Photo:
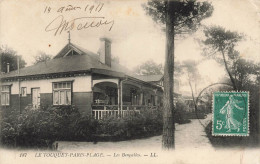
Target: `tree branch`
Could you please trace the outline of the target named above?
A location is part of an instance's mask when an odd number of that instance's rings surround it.
[[[234,79],[228,67],[225,55],[222,49],[221,51],[223,58],[226,70],[227,70],[228,74],[233,85],[233,89],[236,90],[237,90],[237,87]]]

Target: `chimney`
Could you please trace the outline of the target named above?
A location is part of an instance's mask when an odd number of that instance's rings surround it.
[[[100,42],[99,56],[100,62],[109,66],[110,68],[111,66],[111,40],[107,38],[100,38],[100,40],[101,44]]]
[[[10,65],[11,64],[7,63],[7,73],[9,73],[10,69]]]

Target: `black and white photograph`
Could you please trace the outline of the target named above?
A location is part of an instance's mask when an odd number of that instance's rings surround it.
[[[0,0],[0,160],[1,164],[15,163],[19,164],[32,163],[150,163],[203,164],[212,163],[245,164],[260,163],[260,16],[260,0],[37,0]]]

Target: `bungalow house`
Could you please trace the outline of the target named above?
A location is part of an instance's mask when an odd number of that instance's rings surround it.
[[[1,109],[23,110],[25,107],[30,106],[35,109],[41,106],[47,106],[51,105],[58,106],[66,106],[73,105],[77,106],[82,113],[87,114],[91,114],[98,119],[102,118],[105,114],[112,113],[119,114],[120,112],[123,114],[132,111],[138,111],[144,107],[152,107],[161,105],[163,92],[162,86],[160,82],[162,75],[150,76],[136,76],[123,66],[115,62],[111,58],[111,41],[106,38],[100,38],[100,51],[96,54],[69,42],[53,59],[20,69],[19,71],[13,71],[1,75]]]

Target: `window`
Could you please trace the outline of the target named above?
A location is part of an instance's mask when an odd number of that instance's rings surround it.
[[[4,85],[6,86],[1,86],[1,105],[6,105],[4,106],[10,105],[10,86],[8,85]]]
[[[22,87],[21,90],[21,95],[22,97],[26,97],[27,95],[27,88],[26,87]]]
[[[40,106],[40,88],[33,88],[31,89],[32,97],[32,104],[34,109],[38,109]]]
[[[57,83],[53,83],[53,105],[71,105],[71,82],[55,82]]]

